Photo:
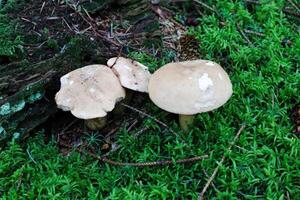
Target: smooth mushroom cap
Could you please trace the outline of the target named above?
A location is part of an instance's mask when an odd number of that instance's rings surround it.
[[[219,107],[226,103],[232,94],[232,85],[228,75],[219,64],[206,60],[194,60],[184,62],[170,63],[160,68],[151,76],[149,84],[149,94],[152,101],[159,107],[169,112],[178,114],[191,115],[198,113],[210,111]]]
[[[112,111],[115,106],[115,103],[119,101],[125,97],[125,91],[122,87],[118,79],[111,69],[104,65],[91,65],[78,69],[77,69],[61,77],[61,87],[60,91],[56,94],[55,99],[58,107],[66,111],[70,110],[72,114],[78,118],[85,119],[91,119],[106,116],[107,112]]]
[[[119,78],[122,85],[123,86],[130,89],[141,92],[148,92],[148,86],[149,80],[151,75],[147,67],[140,63],[131,59],[126,58],[122,57],[115,57],[108,60],[107,65],[112,68],[115,73]]]

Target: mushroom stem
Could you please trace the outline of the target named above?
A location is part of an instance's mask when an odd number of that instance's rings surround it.
[[[106,115],[105,117],[102,117],[90,119],[85,120],[85,124],[89,129],[94,130],[99,130],[103,128],[106,125],[107,119]]]
[[[193,124],[194,119],[194,115],[181,115],[180,113],[179,118],[179,123],[181,128],[184,132],[188,132],[189,128],[189,126]]]
[[[122,102],[126,104],[130,103],[131,100],[133,96],[133,91],[128,89],[126,89],[126,94],[125,98],[120,102]],[[122,115],[124,112],[125,107],[123,106],[119,103],[119,105],[118,103],[113,111],[113,114],[117,116],[120,115]]]

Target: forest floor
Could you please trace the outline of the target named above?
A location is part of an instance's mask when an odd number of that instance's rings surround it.
[[[145,94],[137,94],[123,115],[110,118],[107,126],[102,131],[92,132],[85,128],[83,121],[74,119],[70,114],[60,112],[47,122],[55,127],[49,132],[48,127],[42,127],[23,142],[19,142],[14,138],[0,149],[0,199],[95,199],[195,199],[203,197],[209,199],[300,199],[300,79],[300,4],[292,1],[238,1],[234,3],[225,0],[201,1],[179,1],[167,8],[161,7],[154,7],[153,11],[160,16],[160,27],[163,34],[163,47],[127,51],[129,56],[148,66],[151,72],[172,61],[198,58],[212,60],[220,64],[228,73],[233,85],[233,96],[223,107],[208,113],[198,114],[193,125],[188,133],[182,132],[178,125],[177,116],[163,111],[154,105]],[[97,38],[90,29],[80,29],[86,25],[81,15],[71,16],[72,9],[62,2],[56,9],[43,5],[43,1],[28,5],[15,15],[9,10],[16,9],[17,1],[0,1],[0,65],[25,58],[32,63],[49,58],[63,50],[65,43],[70,42],[76,33],[84,30],[83,34]],[[143,162],[171,160],[173,164],[137,167],[128,165],[122,166],[111,165],[91,156],[96,154],[120,162]],[[204,155],[208,156],[198,161],[181,164],[174,163],[177,160]],[[55,23],[56,17],[64,17],[65,24]],[[23,32],[32,33],[29,38]],[[181,36],[178,31],[185,32]],[[35,33],[39,37],[32,37]]]

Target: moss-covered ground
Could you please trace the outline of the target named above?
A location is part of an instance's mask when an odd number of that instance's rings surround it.
[[[144,110],[167,124],[183,138],[187,144],[153,120],[145,118],[142,124],[129,131],[121,127],[117,132],[117,143],[121,147],[109,157],[114,160],[139,162],[168,159],[179,159],[198,155],[209,154],[208,158],[194,163],[152,167],[117,167],[102,163],[86,155],[81,155],[76,152],[68,152],[68,156],[62,155],[55,138],[51,139],[49,143],[45,143],[43,132],[27,140],[25,144],[20,144],[13,140],[5,147],[0,149],[0,199],[196,199],[210,176],[225,154],[225,159],[211,185],[205,194],[205,199],[300,199],[300,141],[295,129],[292,113],[295,105],[300,102],[300,38],[299,19],[290,17],[284,11],[287,1],[260,1],[260,4],[248,4],[243,1],[233,1],[219,0],[205,2],[210,6],[214,5],[214,10],[204,9],[196,27],[188,27],[189,33],[199,41],[202,58],[209,59],[220,63],[229,74],[233,85],[233,96],[223,107],[212,112],[197,115],[196,120],[190,132],[186,134],[179,130],[176,119],[158,108],[149,101],[144,102]],[[160,58],[140,52],[132,52],[132,56],[154,70],[169,61],[169,57]],[[101,133],[86,133],[83,139],[93,146],[103,143]],[[246,126],[230,152],[226,150],[242,125]],[[150,127],[137,138],[132,136],[145,126]],[[20,45],[17,37],[8,39],[13,44]],[[15,52],[13,47],[1,54],[11,54]],[[0,35],[2,25],[0,22]]]

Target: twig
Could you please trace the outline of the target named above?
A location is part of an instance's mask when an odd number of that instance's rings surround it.
[[[89,30],[93,28],[90,26],[89,27],[85,29],[78,32],[79,34],[83,34]]]
[[[57,20],[61,18],[61,17],[54,16],[52,17],[47,17],[46,20]]]
[[[283,12],[289,15],[293,15],[292,16],[300,18],[300,12],[296,13],[291,11],[288,9],[283,9]],[[257,5],[261,5],[261,3],[259,1],[255,0],[244,0],[245,3],[248,3]]]
[[[63,21],[72,32],[74,31],[70,26],[66,20],[65,20],[63,16],[62,19]]]
[[[184,32],[187,31],[187,28],[172,18],[169,19],[169,20],[183,30]]]
[[[186,141],[177,133],[166,124],[165,123],[150,115],[133,107],[128,105],[124,103],[121,103],[121,105],[132,110],[145,116],[153,120],[159,124],[165,127],[166,128],[177,137],[182,140],[185,145],[188,145]]]
[[[204,169],[202,170],[206,177],[209,178],[209,177],[206,170]],[[214,183],[213,184],[213,180],[211,184],[214,189],[217,190],[217,189]]]
[[[238,131],[236,135],[233,140],[233,141],[229,146],[223,155],[221,160],[218,164],[218,165],[215,169],[205,185],[201,193],[199,194],[198,199],[199,200],[203,200],[205,192],[206,192],[208,188],[211,184],[215,177],[221,165],[224,163],[225,159],[225,153],[231,151],[232,148],[235,143],[244,129],[245,127],[245,125],[243,125]]]
[[[256,0],[244,0],[245,3],[249,3],[253,4],[260,5],[260,2]]]
[[[149,129],[149,127],[145,127],[143,128],[134,134],[133,138],[136,139],[143,133],[147,130]],[[105,154],[104,153],[104,157],[108,157],[107,156],[121,148],[121,146],[116,144],[117,143],[113,143],[117,146],[116,147],[111,149],[110,151]]]
[[[254,45],[243,31],[240,26],[238,22],[237,24],[237,27],[239,31],[244,38],[250,46],[254,46]]]
[[[111,137],[115,134],[118,129],[119,128],[115,128],[113,129],[105,135],[104,140],[104,141],[108,142],[106,141],[110,140]]]
[[[265,34],[260,32],[255,31],[247,29],[244,29],[243,31],[248,34],[251,34],[263,37],[265,36]]]
[[[30,159],[31,159],[36,165],[37,163],[33,158],[30,153],[28,149],[26,149],[26,151]]]
[[[195,0],[193,1],[199,4],[205,8],[207,8],[209,10],[218,14],[216,10],[203,2],[199,0]]]
[[[88,11],[84,8],[83,9],[84,11],[88,17],[91,21],[95,21],[94,20],[89,14]]]
[[[51,16],[53,16],[53,15],[56,10],[55,6],[51,13]]]
[[[291,0],[287,0],[297,11],[300,15],[300,10],[298,6]]]
[[[236,145],[234,145],[234,146],[243,151],[249,152],[250,151],[240,146]]]
[[[74,120],[70,123],[64,128],[62,128],[64,129],[59,132],[61,133],[58,133],[57,138],[58,143],[60,140],[60,135],[62,135],[70,128],[79,120],[77,119]]]
[[[78,13],[82,18],[83,20],[89,24],[92,28],[92,29],[97,36],[103,39],[112,44],[115,44],[113,45],[120,47],[118,46],[122,46],[121,45],[110,39],[100,34],[91,22],[89,22],[79,11]]]
[[[145,127],[141,129],[137,132],[135,133],[133,137],[135,138],[133,139],[136,139],[143,133],[148,130],[149,130],[149,127],[145,126],[147,127]]]
[[[181,164],[198,161],[208,157],[208,155],[197,156],[195,157],[190,158],[180,159],[176,161],[170,160],[165,160],[150,162],[140,162],[136,163],[128,162],[120,162],[111,160],[104,157],[99,156],[89,151],[88,150],[88,155],[102,162],[117,166],[127,166],[142,167],[161,166],[173,164]],[[64,143],[60,142],[61,145],[66,147],[73,148],[72,146]],[[80,149],[78,148],[74,149],[80,153],[85,153]]]
[[[136,118],[132,123],[127,129],[126,131],[128,132],[132,130],[132,129],[138,122],[138,121]]]
[[[71,8],[78,14],[79,14],[82,19],[91,26],[92,29],[95,34],[99,37],[114,45],[118,47],[122,46],[121,45],[110,39],[106,37],[99,33],[99,32],[96,27],[97,27],[97,26],[84,17],[83,14],[76,9],[76,6],[68,4],[70,8]],[[84,11],[86,12],[89,19],[92,19],[90,15],[88,14],[86,10]]]
[[[17,192],[18,191],[21,185],[21,183],[23,178],[24,172],[23,174],[24,168],[24,164],[21,169],[21,174],[18,180],[17,188]]]
[[[37,23],[23,17],[21,19],[24,21],[28,22],[34,25],[35,27],[37,24]]]
[[[69,129],[70,128],[76,123],[80,120],[76,119],[74,120],[70,123],[61,131],[62,133]]]
[[[37,48],[41,48],[45,43],[47,43],[48,40],[47,40],[43,42],[38,46],[37,47]]]
[[[291,200],[289,193],[289,191],[286,191],[286,194],[287,200]]]
[[[116,59],[115,60],[115,61],[112,66],[108,66],[111,68],[114,67],[114,66],[117,62],[122,53],[123,47],[122,45],[121,47],[118,54]]]
[[[45,0],[42,5],[40,10],[40,14],[41,14],[43,10],[46,3]]]
[[[293,15],[292,16],[300,18],[300,13],[296,13],[291,11],[287,9],[284,9],[283,12],[289,15]]]

